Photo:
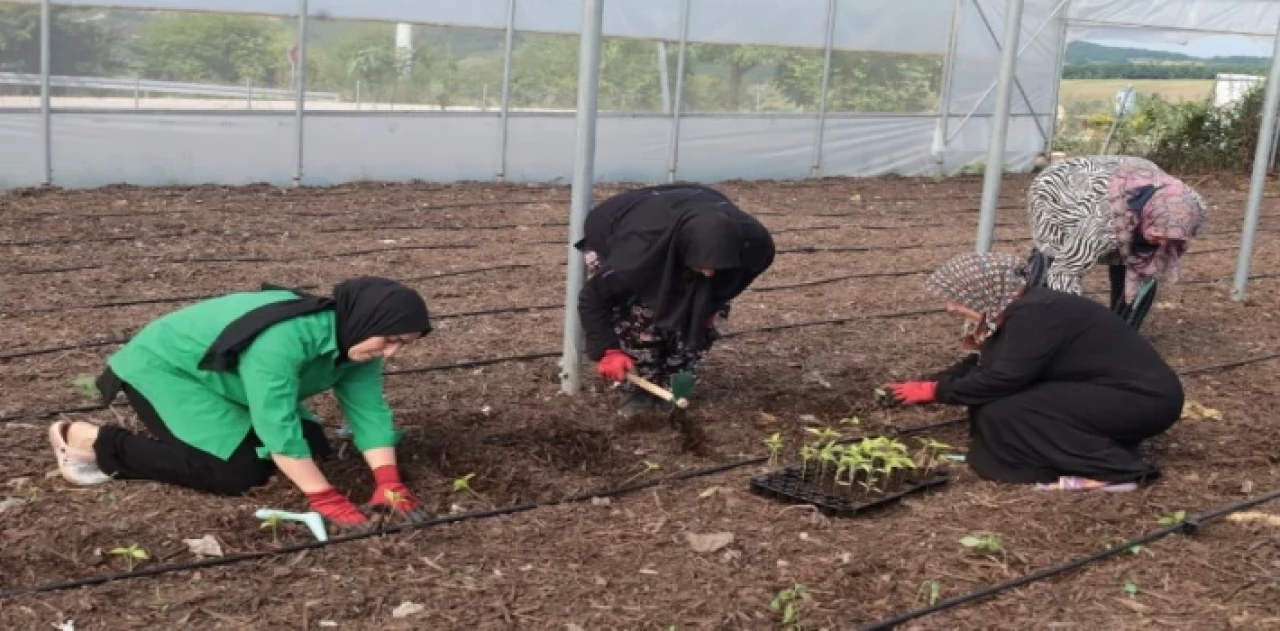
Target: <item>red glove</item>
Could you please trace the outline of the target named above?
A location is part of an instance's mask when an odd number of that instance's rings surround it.
[[[628,355],[622,351],[617,349],[611,349],[606,351],[604,355],[597,366],[597,373],[602,377],[609,380],[620,382],[625,380],[627,372],[631,371],[634,367],[634,360]]]
[[[896,400],[902,403],[917,404],[934,403],[936,399],[937,382],[924,382],[918,381],[899,384],[888,384],[888,388],[893,391]]]
[[[312,509],[319,514],[327,521],[334,524],[340,528],[362,527],[370,523],[367,517],[349,500],[331,487],[324,491],[306,494]]]
[[[396,465],[383,465],[372,470],[377,485],[368,504],[370,507],[379,506],[386,506],[397,512],[409,513],[422,507],[422,503],[402,482]]]

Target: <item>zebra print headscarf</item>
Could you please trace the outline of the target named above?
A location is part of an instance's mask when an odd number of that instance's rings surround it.
[[[927,280],[928,288],[945,299],[958,303],[982,315],[982,321],[974,329],[965,331],[966,340],[975,345],[980,344],[997,331],[1004,312],[1027,285],[1027,272],[1024,260],[1010,253],[965,253],[952,258],[937,269]]]

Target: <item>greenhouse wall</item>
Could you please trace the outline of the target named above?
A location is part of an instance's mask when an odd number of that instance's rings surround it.
[[[37,185],[49,178],[59,186],[290,183],[299,173],[298,120],[302,120],[300,184],[327,185],[359,180],[567,182],[571,175],[580,0],[357,1],[205,0],[61,1],[51,4],[50,174],[44,173],[45,130],[40,93],[39,2],[0,2],[0,50],[11,51],[0,66],[0,188]],[[641,3],[606,0],[595,174],[600,181],[787,179],[808,177],[948,174],[985,165],[1005,4],[999,0],[658,0]],[[1007,170],[1028,170],[1052,131],[1067,2],[1026,0],[1006,155]],[[307,6],[305,91],[299,117],[295,60],[300,7]],[[681,120],[675,153],[670,139],[676,110]],[[509,7],[515,8],[510,52],[506,45]],[[510,102],[503,117],[503,74]],[[677,77],[683,49],[685,81]]]

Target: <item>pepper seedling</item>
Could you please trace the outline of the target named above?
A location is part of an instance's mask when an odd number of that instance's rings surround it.
[[[661,466],[657,463],[645,460],[644,463],[644,469],[628,478],[618,485],[620,487],[624,487],[632,481],[650,472],[660,470]]]
[[[791,587],[780,591],[770,603],[769,608],[780,615],[783,628],[798,631],[802,625],[799,601],[807,596],[807,588],[802,584],[796,583]]]
[[[471,480],[475,478],[476,473],[469,473],[453,480],[452,485],[452,490],[455,494],[464,492],[469,493],[483,502],[490,503],[484,496],[473,490],[470,484]]]
[[[96,397],[100,395],[99,391],[97,387],[95,377],[88,374],[83,374],[76,377],[72,382],[73,387],[84,396],[89,397]]]
[[[273,543],[279,544],[278,532],[282,517],[279,513],[274,513],[261,520],[260,529],[263,530],[269,530],[271,531]]]
[[[1172,526],[1185,522],[1186,516],[1186,510],[1178,510],[1172,514],[1161,517],[1158,521],[1159,524],[1165,526]]]
[[[110,550],[110,554],[124,558],[127,566],[127,571],[132,572],[135,566],[137,561],[144,561],[150,559],[149,553],[137,544],[132,544],[127,547],[120,547]]]
[[[961,545],[974,552],[982,553],[993,561],[997,560],[994,555],[998,553],[1000,557],[998,561],[1003,565],[1007,565],[1007,554],[998,537],[994,535],[974,536],[970,535],[962,538],[960,541]]]
[[[763,441],[769,452],[769,458],[768,462],[769,466],[776,466],[778,462],[779,451],[782,449],[783,443],[780,432],[775,432]]]

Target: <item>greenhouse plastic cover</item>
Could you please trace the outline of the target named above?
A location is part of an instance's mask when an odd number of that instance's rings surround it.
[[[818,175],[945,174],[986,159],[1004,19],[1003,0],[837,0],[833,48],[954,55],[945,111],[907,115],[830,113],[826,119]],[[74,110],[55,108],[52,118],[53,178],[61,186],[90,186],[122,181],[141,184],[289,182],[295,167],[296,120],[291,112]],[[1026,170],[1046,145],[1045,135],[1051,131],[1064,40],[1151,23],[1174,31],[1152,33],[1151,38],[1195,38],[1195,28],[1269,35],[1280,15],[1278,3],[1157,0],[1025,0],[1006,156],[1007,169]],[[356,179],[491,180],[501,169],[501,121],[495,112],[391,113],[307,111],[304,126],[304,184],[331,184]],[[798,178],[814,174],[814,148],[820,122],[815,114],[725,114],[682,116],[677,178],[711,181],[735,178]],[[823,48],[828,0],[690,0],[689,41]],[[600,180],[658,181],[667,178],[671,116],[601,114],[598,124],[596,174]],[[340,19],[366,19],[505,29],[509,0],[309,0],[310,15]],[[509,117],[505,178],[512,181],[566,180],[572,175],[573,114],[520,112]],[[0,154],[0,187],[24,186],[40,182],[41,116],[28,110],[0,110],[0,146],[16,149]],[[604,1],[604,35],[678,41],[684,0]],[[297,15],[297,0],[60,0],[57,5]],[[516,0],[516,30],[573,33],[580,28],[582,0]]]

